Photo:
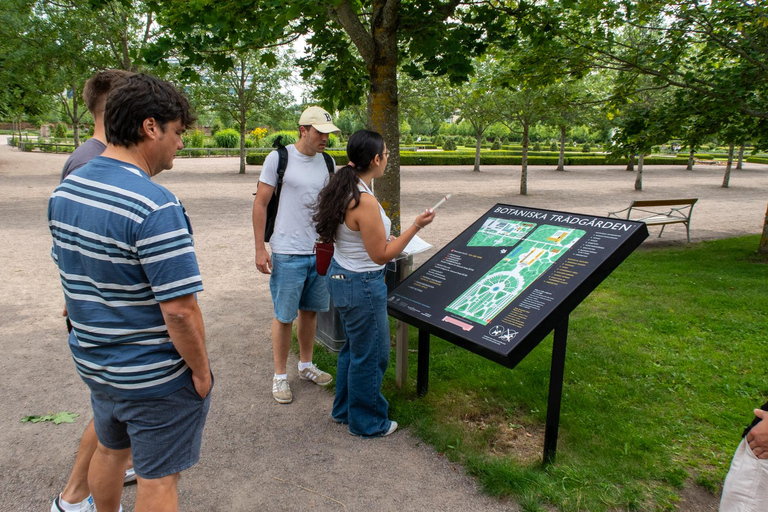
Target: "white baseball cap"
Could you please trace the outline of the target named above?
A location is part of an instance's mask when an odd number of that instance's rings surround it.
[[[325,133],[329,133],[339,131],[341,130],[333,124],[331,116],[327,111],[317,106],[313,106],[306,109],[301,115],[299,122],[300,126],[312,125],[318,132]]]

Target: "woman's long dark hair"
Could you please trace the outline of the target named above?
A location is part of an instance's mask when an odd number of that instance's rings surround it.
[[[313,217],[319,237],[323,242],[330,243],[334,242],[337,229],[344,220],[348,205],[353,201],[349,209],[354,209],[359,205],[361,193],[358,188],[359,175],[368,171],[371,163],[376,155],[383,155],[384,149],[384,141],[381,135],[375,131],[365,130],[359,130],[350,136],[347,145],[347,155],[350,163],[335,172],[330,178],[328,183],[322,190],[315,205],[315,213]]]

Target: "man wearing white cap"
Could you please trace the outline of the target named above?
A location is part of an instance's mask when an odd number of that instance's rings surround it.
[[[293,321],[298,318],[297,333],[300,349],[299,378],[324,386],[331,384],[332,376],[312,364],[317,312],[328,311],[329,297],[324,276],[317,275],[314,245],[317,238],[312,207],[330,174],[323,154],[331,132],[339,131],[328,112],[314,105],[303,112],[299,121],[299,141],[286,147],[288,157],[280,193],[279,206],[272,235],[269,240],[271,255],[265,248],[265,231],[268,205],[278,183],[278,152],[274,151],[267,156],[263,165],[253,209],[253,223],[255,239],[255,261],[258,272],[270,275],[270,287],[274,308],[274,318],[272,324],[272,337],[275,372],[273,379],[272,392],[276,401],[282,404],[290,403],[293,398],[287,378],[287,363]]]

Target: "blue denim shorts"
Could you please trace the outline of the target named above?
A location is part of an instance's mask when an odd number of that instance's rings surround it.
[[[132,400],[115,397],[102,392],[91,390],[91,398],[95,428],[99,442],[109,449],[118,450],[130,448],[136,473],[141,478],[154,479],[178,473],[196,464],[199,458],[203,429],[209,409],[211,392],[204,399],[197,393],[191,380],[181,389],[163,397]]]
[[[318,275],[316,269],[316,255],[298,255],[276,254],[272,253],[272,271],[270,279],[270,289],[273,301],[275,318],[282,323],[290,323],[297,318],[299,310],[305,311],[322,312],[329,310],[329,295],[326,282],[326,277]]]

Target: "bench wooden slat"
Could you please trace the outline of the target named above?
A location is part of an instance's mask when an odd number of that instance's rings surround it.
[[[633,201],[631,207],[648,207],[659,206],[682,205],[694,205],[698,200],[698,198],[691,198],[687,199],[679,199],[657,200],[637,200]]]

